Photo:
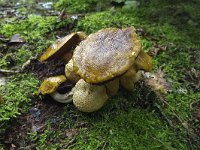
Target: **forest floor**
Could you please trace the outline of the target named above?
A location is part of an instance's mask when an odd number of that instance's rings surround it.
[[[147,2],[144,0],[137,1],[129,0],[109,0],[105,1],[87,0],[61,0],[57,1],[35,0],[15,0],[11,2],[7,0],[1,0],[0,3],[0,149],[70,149],[91,150],[102,149],[100,150],[111,149],[115,150],[122,149],[128,150],[139,149],[164,149],[169,150],[200,149],[200,38],[200,1],[196,0],[189,1],[185,0],[170,1],[154,0]],[[152,58],[154,66],[152,71],[146,75],[152,78],[142,78],[136,85],[135,90],[131,92],[121,89],[117,95],[111,98],[102,109],[94,113],[83,113],[77,110],[73,104],[61,104],[54,101],[48,96],[43,96],[38,94],[38,88],[43,79],[51,76],[64,74],[65,63],[57,60],[41,63],[38,59],[45,50],[48,47],[57,39],[75,31],[83,31],[88,35],[95,32],[100,29],[110,27],[116,27],[120,28],[134,26],[141,39],[143,48]],[[19,70],[29,60],[29,64],[19,73],[13,71]]]

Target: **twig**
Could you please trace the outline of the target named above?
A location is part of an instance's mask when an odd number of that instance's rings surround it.
[[[101,150],[105,150],[105,148],[107,144],[107,142],[104,142],[103,147],[102,146]]]
[[[0,73],[7,74],[15,74],[22,73],[27,66],[30,65],[31,61],[35,59],[36,59],[36,57],[32,57],[24,63],[21,67],[22,68],[20,68],[16,70],[12,70],[0,69]]]
[[[65,149],[69,147],[69,146],[75,142],[75,138],[71,139],[65,146]]]
[[[179,116],[178,115],[176,111],[164,98],[159,92],[156,92],[156,94],[161,101],[170,108],[171,108],[171,109],[174,113],[175,117],[179,120],[180,123],[183,123],[184,122],[182,118]]]
[[[186,131],[186,133],[188,137],[188,141],[190,149],[193,150],[193,148],[191,140],[192,136],[190,134],[189,127],[188,129],[188,125],[189,124],[185,123],[184,119],[181,118],[177,113],[175,109],[175,108],[172,107],[164,98],[160,93],[156,92],[156,94],[160,100],[172,110],[176,118],[178,119],[182,126]]]
[[[164,112],[161,108],[160,105],[159,106],[156,102],[155,105],[157,107],[161,114],[170,126],[173,127],[172,121],[166,116]]]
[[[16,74],[20,72],[18,68],[18,70],[12,70],[0,69],[0,73],[9,74]]]

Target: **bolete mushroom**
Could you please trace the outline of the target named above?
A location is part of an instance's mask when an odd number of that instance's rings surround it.
[[[115,78],[120,78],[120,82],[123,87],[132,91],[134,83],[138,80],[139,75],[138,71],[143,70],[147,71],[151,70],[152,66],[151,58],[142,49],[140,40],[136,33],[134,27],[121,29],[115,28],[111,28],[103,29],[95,33],[90,35],[83,41],[77,46],[72,57],[73,61],[74,68],[73,72],[78,75],[87,82],[94,84],[104,83]]]
[[[58,76],[50,77],[44,80],[40,86],[38,92],[44,95],[49,94],[50,94],[52,98],[58,102],[63,103],[68,103],[72,101],[72,98],[73,90],[67,93],[63,94],[58,93],[57,90],[60,85],[66,81],[66,77],[64,75],[60,75]]]
[[[95,33],[90,35],[78,45],[75,49],[71,60],[66,64],[65,71],[66,77],[72,81],[77,82],[73,90],[73,102],[77,108],[81,111],[86,112],[91,112],[99,110],[105,103],[109,96],[113,96],[117,93],[119,88],[119,84],[126,89],[131,90],[134,88],[134,83],[139,80],[140,74],[140,70],[149,71],[151,70],[152,66],[151,58],[143,51],[140,40],[135,31],[133,27],[121,29],[115,28],[108,28],[100,30]]]

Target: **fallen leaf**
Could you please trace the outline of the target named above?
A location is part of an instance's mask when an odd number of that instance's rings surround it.
[[[155,91],[161,92],[162,93],[166,93],[172,90],[171,85],[164,77],[165,77],[165,73],[160,69],[159,68],[155,74],[148,73],[144,73],[144,75],[143,75],[145,78],[145,83],[149,86]]]
[[[9,43],[24,43],[25,41],[25,39],[23,37],[22,38],[20,34],[17,34],[13,35],[10,39]]]
[[[78,133],[78,129],[75,129],[71,128],[73,129],[69,129],[66,131],[66,135],[69,139],[73,139]]]
[[[148,53],[150,56],[156,56],[161,52],[166,51],[168,47],[165,45],[160,45],[155,41],[154,40],[153,45],[151,49]]]
[[[6,77],[4,76],[1,77],[1,74],[0,77],[0,86],[6,85]]]
[[[0,94],[0,104],[3,104],[4,102],[4,100]]]
[[[29,111],[32,116],[36,118],[37,118],[41,115],[41,111],[37,108],[33,107],[34,108],[30,108]]]
[[[196,119],[200,121],[200,109],[196,110],[192,113],[192,116]]]
[[[13,143],[11,144],[12,148],[16,148],[16,144],[15,146]]]
[[[198,70],[194,68],[190,69],[192,70],[187,71],[187,74],[185,74],[189,77],[187,77],[189,81],[189,85],[195,89],[196,90],[200,90],[199,87],[200,89],[200,74],[199,70]]]

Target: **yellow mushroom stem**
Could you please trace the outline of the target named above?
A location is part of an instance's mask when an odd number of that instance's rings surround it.
[[[137,70],[141,70],[150,71],[152,68],[152,62],[151,58],[147,53],[142,50],[141,50],[139,54],[136,59],[135,63],[137,68]]]
[[[116,95],[119,89],[119,78],[115,78],[117,79],[112,80],[105,84],[106,88],[106,91],[108,96],[112,96]]]
[[[132,91],[134,89],[134,85],[140,78],[140,74],[141,74],[139,70],[137,73],[136,68],[132,67],[125,73],[125,74],[120,77],[120,83],[122,86],[124,88],[130,91]]]
[[[83,112],[93,112],[98,110],[101,109],[104,104],[107,100],[108,98],[108,94],[107,96],[105,85],[95,85],[87,83],[82,79],[81,79],[76,83],[73,96],[73,102],[77,109]]]

